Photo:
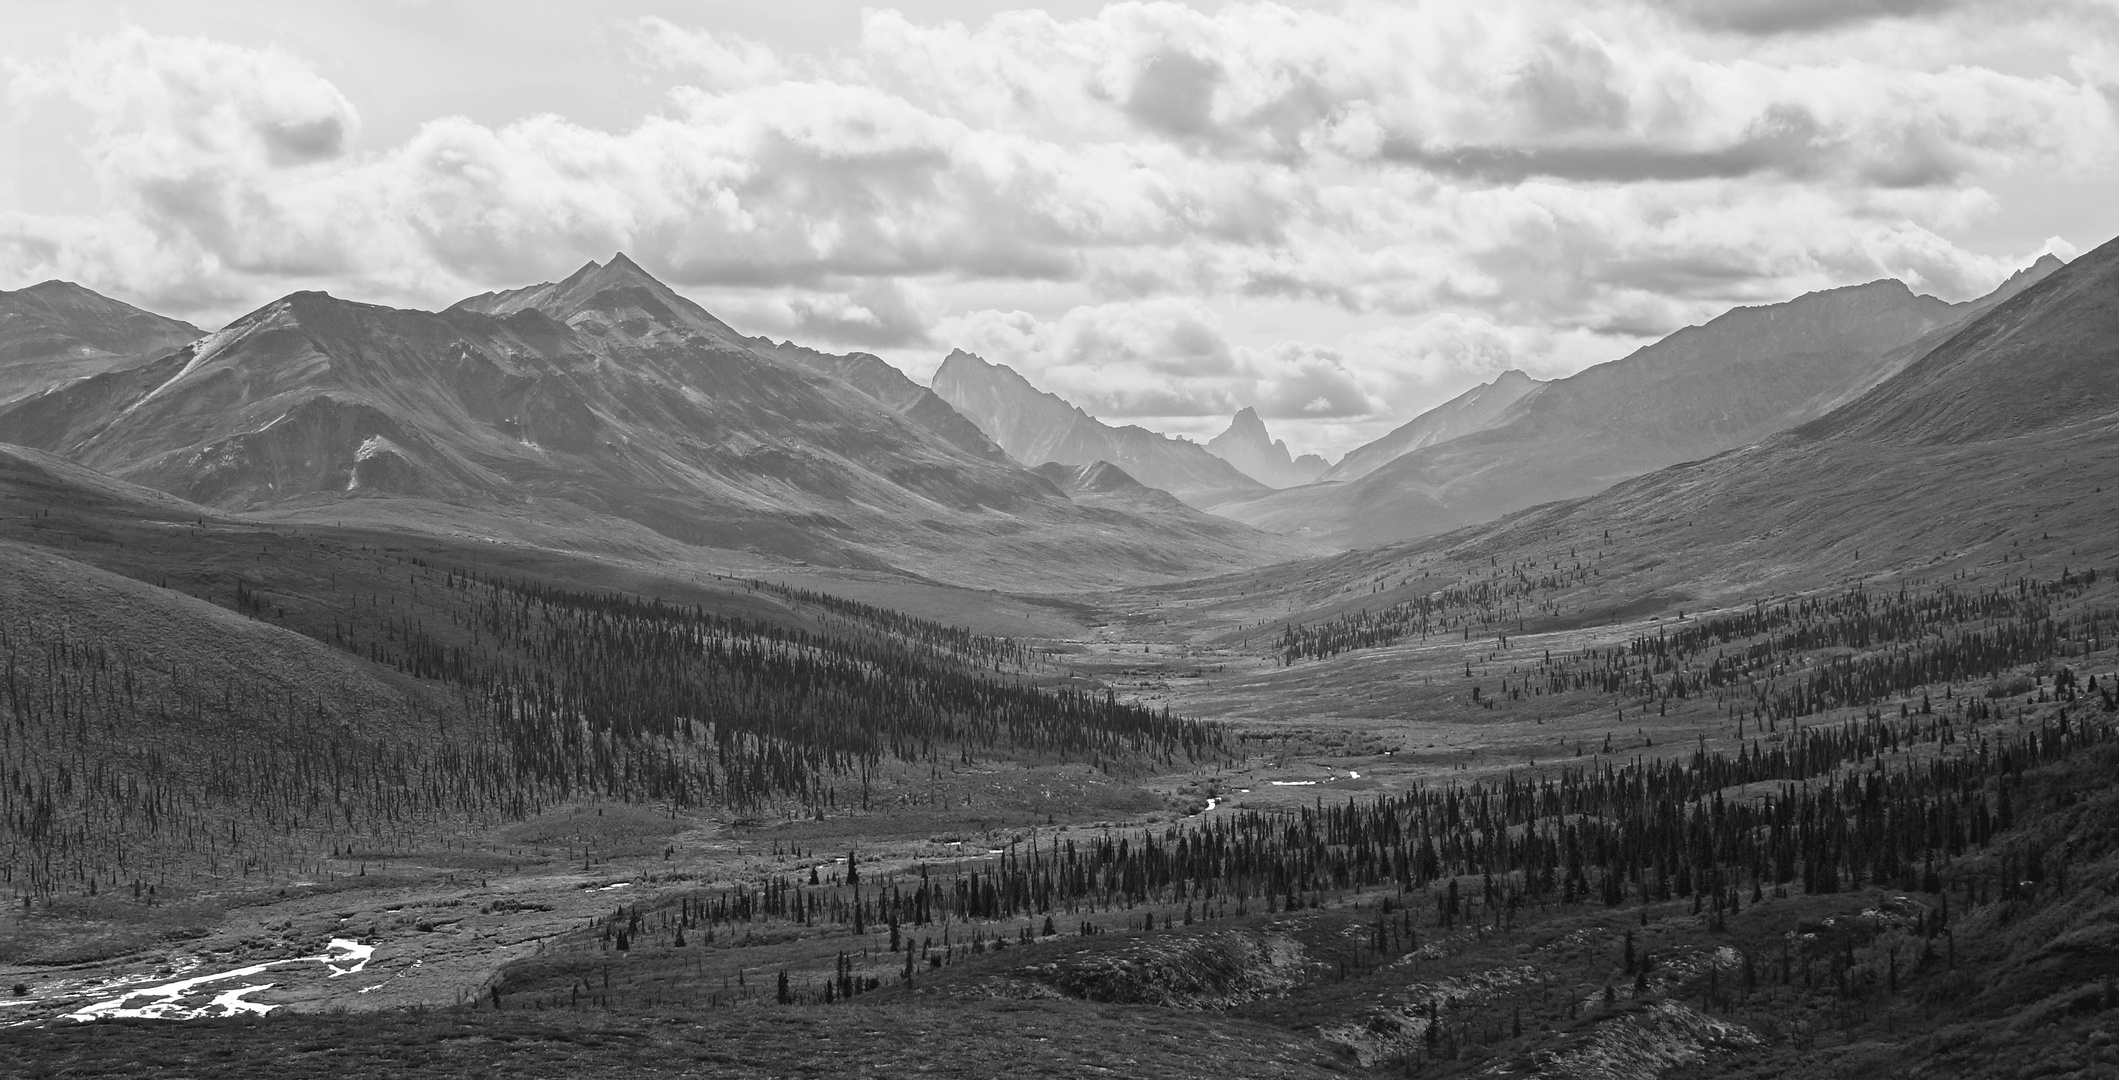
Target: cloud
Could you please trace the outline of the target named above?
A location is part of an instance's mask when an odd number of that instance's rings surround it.
[[[896,348],[931,345],[929,330],[936,315],[932,298],[916,288],[891,279],[879,279],[857,283],[845,292],[799,292],[777,295],[763,305],[750,306],[745,312],[768,329],[803,342],[819,341],[870,348]]]
[[[2119,160],[2104,24],[2057,0],[2028,17],[1874,0],[1850,23],[1813,4],[1495,1],[1479,4],[1222,5],[1209,13],[1172,3],[1116,3],[1085,19],[1006,11],[976,23],[920,22],[894,11],[869,11],[852,46],[815,56],[653,17],[626,22],[643,75],[671,84],[658,112],[613,131],[540,115],[494,125],[442,114],[390,145],[364,146],[355,105],[300,56],[130,29],[9,70],[8,93],[19,109],[70,101],[89,118],[79,146],[101,191],[95,210],[61,215],[0,211],[0,274],[73,277],[208,320],[299,286],[422,305],[549,276],[622,248],[667,271],[674,285],[727,298],[758,328],[861,348],[967,347],[1014,357],[1112,415],[1217,416],[1246,404],[1316,426],[1403,409],[1498,362],[1574,364],[1727,308],[1889,275],[1956,300],[1986,290],[2022,264],[1956,240],[1995,209],[1994,181],[2016,170],[2095,177]],[[1365,339],[1330,327],[1232,341],[1229,313],[1274,304],[1400,326]],[[1066,297],[1031,317],[992,297],[1011,289]],[[2059,49],[2046,75],[1980,59]]]
[[[682,27],[661,17],[643,17],[632,23],[635,42],[644,58],[659,66],[680,69],[697,74],[709,86],[719,89],[734,89],[783,81],[792,74],[784,61],[765,46],[738,35]]]

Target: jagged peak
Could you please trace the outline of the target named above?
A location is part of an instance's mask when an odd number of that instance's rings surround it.
[[[641,267],[621,251],[614,253],[608,261],[600,264],[591,260],[558,285],[560,290],[580,289],[590,292],[630,285],[644,286],[660,292],[672,292],[668,286]]]
[[[979,355],[960,348],[953,348],[942,362],[942,368],[961,368],[974,365],[979,369],[986,370],[1007,368],[1007,365],[989,362]]]

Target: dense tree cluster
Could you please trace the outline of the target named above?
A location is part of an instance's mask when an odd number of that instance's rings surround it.
[[[1670,760],[1606,760],[1529,775],[1418,787],[1407,793],[1283,812],[1239,812],[1131,834],[1048,835],[980,858],[925,863],[903,873],[782,874],[752,885],[684,893],[658,913],[661,943],[732,944],[755,923],[782,922],[852,934],[856,951],[887,933],[889,954],[920,949],[920,967],[1067,928],[1093,934],[1111,912],[1131,912],[1126,926],[1144,930],[1248,914],[1333,906],[1367,891],[1396,899],[1401,912],[1428,910],[1417,925],[1408,914],[1378,923],[1372,938],[1385,953],[1409,948],[1417,926],[1510,925],[1526,907],[1692,901],[1693,912],[1715,921],[1767,896],[1881,887],[1939,892],[1940,874],[2011,826],[2022,774],[2089,748],[2119,745],[2119,719],[2098,700],[2092,713],[2026,725],[1975,725],[1941,716],[1865,719],[1796,729],[1776,742]],[[1956,875],[1972,904],[2066,870],[2035,852],[2006,862],[1998,876]],[[636,933],[644,915],[637,906],[619,914]]]
[[[346,593],[328,619],[294,624],[343,649],[418,680],[386,716],[348,716],[340,703],[225,677],[206,684],[182,668],[107,642],[78,640],[59,626],[0,626],[7,712],[0,720],[0,875],[25,894],[125,885],[174,862],[212,872],[289,870],[350,845],[456,818],[518,818],[575,798],[604,797],[681,806],[792,807],[808,813],[861,805],[884,762],[966,761],[983,757],[1121,764],[1220,756],[1218,728],[1077,690],[1047,690],[989,664],[1018,654],[1010,647],[919,622],[861,617],[876,626],[836,634],[778,626],[652,600],[481,576],[409,562],[392,592]],[[296,601],[238,580],[224,603],[275,621]]]

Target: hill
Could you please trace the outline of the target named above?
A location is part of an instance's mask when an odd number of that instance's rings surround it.
[[[1169,492],[1197,507],[1235,494],[1264,492],[1266,487],[1199,445],[1132,425],[1112,428],[1054,394],[1041,391],[1013,369],[956,349],[946,358],[930,383],[935,392],[975,423],[1016,460],[1028,463],[1054,461],[1079,467],[1107,460],[1143,483]]]
[[[1246,475],[1274,488],[1287,488],[1313,482],[1329,469],[1329,462],[1315,453],[1293,457],[1284,441],[1272,439],[1255,408],[1245,407],[1235,414],[1228,429],[1205,443],[1207,450],[1235,466]]]
[[[1343,547],[1371,546],[1487,521],[1530,505],[1583,496],[1674,463],[1703,459],[1814,418],[1885,379],[1967,322],[2060,265],[2047,259],[1982,299],[1951,305],[1890,280],[1813,293],[1782,304],[1735,309],[1701,326],[1687,328],[1621,359],[1531,389],[1481,429],[1404,454],[1345,484],[1221,501],[1209,508],[1247,523]]]
[[[71,282],[50,280],[12,292],[0,289],[0,404],[90,375],[124,366],[126,362],[173,349],[204,335],[198,328],[103,296]]]
[[[996,454],[939,401],[895,384],[873,364],[750,341],[620,256],[557,282],[471,298],[442,313],[392,309],[305,291],[281,298],[180,350],[0,409],[0,425],[12,439],[120,477],[228,510],[310,511],[321,520],[346,501],[388,500],[414,514],[437,502],[458,506],[457,517],[544,505],[554,519],[588,513],[633,522],[685,543],[837,566],[908,570],[961,582],[1032,587],[1164,577],[1173,563],[1225,568],[1259,564],[1300,551],[1284,540],[1230,527],[1175,549],[1161,522],[1128,522],[1105,508],[1089,515],[1042,480]]]

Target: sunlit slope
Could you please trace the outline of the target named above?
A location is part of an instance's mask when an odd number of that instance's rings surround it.
[[[458,505],[465,515],[552,506],[552,518],[594,514],[638,524],[684,543],[836,566],[900,569],[961,582],[1039,587],[1111,583],[1251,566],[1301,553],[1299,546],[1240,527],[1196,536],[1177,548],[1157,525],[1089,514],[1039,478],[993,451],[931,395],[896,402],[862,365],[825,365],[781,347],[763,351],[620,256],[553,284],[475,298],[442,313],[400,310],[302,292],[285,297],[176,352],[141,366],[102,374],[0,410],[6,437],[117,476],[230,510],[325,508],[350,500],[409,499]]]
[[[1269,530],[1303,535],[1341,547],[1371,546],[1487,521],[1539,503],[1588,495],[1635,476],[1745,445],[1814,418],[1881,382],[1974,317],[2061,265],[2050,259],[2020,274],[1987,298],[1956,305],[1913,293],[1894,279],[1811,294],[1783,304],[1736,309],[1701,326],[1686,328],[1631,355],[1531,389],[1481,429],[1405,453],[1348,482],[1218,503],[1214,510]]]
[[[1257,626],[1387,608],[1457,584],[1485,582],[1525,609],[1525,627],[1577,624],[1646,603],[1657,609],[1724,602],[1859,579],[1963,574],[1991,580],[2089,566],[2110,567],[2119,554],[2119,535],[2110,529],[2119,501],[2119,246],[2109,243],[1974,321],[1943,345],[1854,401],[1813,423],[1707,459],[1651,472],[1591,497],[1539,507],[1443,535],[1163,591],[1192,597],[1213,622]]]

